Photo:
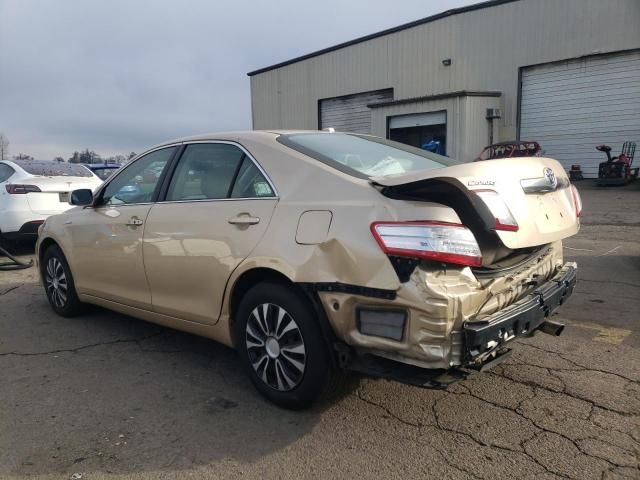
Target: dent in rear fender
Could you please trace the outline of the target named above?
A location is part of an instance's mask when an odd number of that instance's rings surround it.
[[[344,204],[326,203],[325,210],[333,212],[328,231],[320,244],[302,244],[296,241],[296,232],[301,215],[311,209],[309,203],[280,203],[274,213],[268,229],[259,244],[244,263],[251,261],[257,266],[269,268],[274,267],[284,271],[288,278],[295,282],[309,283],[322,282],[338,282],[369,287],[396,290],[399,286],[399,281],[390,262],[375,240],[370,230],[370,224],[376,220],[393,218],[383,204],[374,204],[364,201],[354,201]],[[376,191],[368,187],[374,195],[379,195]]]
[[[425,202],[394,201],[386,198],[366,183],[364,187],[356,196],[365,198],[346,201],[322,201],[323,209],[316,208],[319,202],[279,202],[266,233],[251,255],[242,262],[231,275],[226,288],[222,316],[228,318],[229,312],[229,301],[233,287],[242,274],[254,268],[267,268],[282,274],[292,282],[305,284],[337,283],[396,292],[402,285],[389,259],[383,252],[371,233],[370,226],[374,221],[414,220],[423,218],[427,214],[438,220],[454,222],[460,220],[450,207],[432,204],[425,213]],[[329,228],[323,241],[313,245],[301,244],[295,240],[300,217],[310,210],[314,211],[323,210],[332,212]]]

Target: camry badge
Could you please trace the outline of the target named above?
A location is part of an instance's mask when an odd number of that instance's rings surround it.
[[[468,186],[494,186],[495,184],[495,180],[489,179],[480,179],[476,180],[469,180],[468,182]]]

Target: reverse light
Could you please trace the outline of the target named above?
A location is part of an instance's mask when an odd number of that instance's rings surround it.
[[[577,189],[574,185],[570,186],[576,213],[576,217],[580,218],[582,211],[582,203],[580,195]]]
[[[429,221],[415,221],[411,222],[375,222],[371,224],[371,232],[384,252],[389,255],[408,257],[471,266],[480,266],[482,262],[481,252],[473,233],[463,225],[453,223]]]
[[[518,232],[519,227],[517,222],[507,205],[500,195],[495,190],[473,190],[485,203],[495,218],[495,230]]]
[[[25,194],[33,192],[41,192],[41,189],[37,186],[33,185],[13,184],[7,184],[5,187],[7,192],[10,194]]]

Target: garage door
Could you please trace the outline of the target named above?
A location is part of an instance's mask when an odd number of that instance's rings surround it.
[[[320,109],[320,128],[333,128],[337,131],[344,131],[356,133],[371,134],[371,110],[366,106],[369,104],[393,100],[393,89],[381,90],[321,100],[319,105]]]
[[[580,164],[585,176],[591,178],[597,177],[597,165],[607,158],[595,149],[596,145],[609,144],[616,155],[620,152],[623,142],[630,140],[640,143],[640,50],[632,53],[603,55],[527,68],[522,71],[522,84],[520,130],[520,139],[539,141],[546,155],[559,159],[567,171],[572,164]],[[640,158],[635,158],[634,165],[640,163]]]

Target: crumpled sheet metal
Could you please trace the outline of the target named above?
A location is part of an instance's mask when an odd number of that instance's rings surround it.
[[[333,292],[321,292],[320,297],[330,322],[339,338],[358,349],[429,368],[448,368],[462,363],[462,326],[465,321],[479,320],[513,303],[534,289],[531,280],[546,281],[562,263],[562,242],[555,242],[539,257],[507,275],[485,280],[477,279],[468,267],[448,267],[444,269],[430,269],[420,265],[413,273],[409,282],[402,284],[397,291],[397,298],[393,301]],[[359,332],[356,323],[356,308],[364,307],[401,308],[408,310],[408,322],[403,340],[399,342],[382,338],[364,335]]]

